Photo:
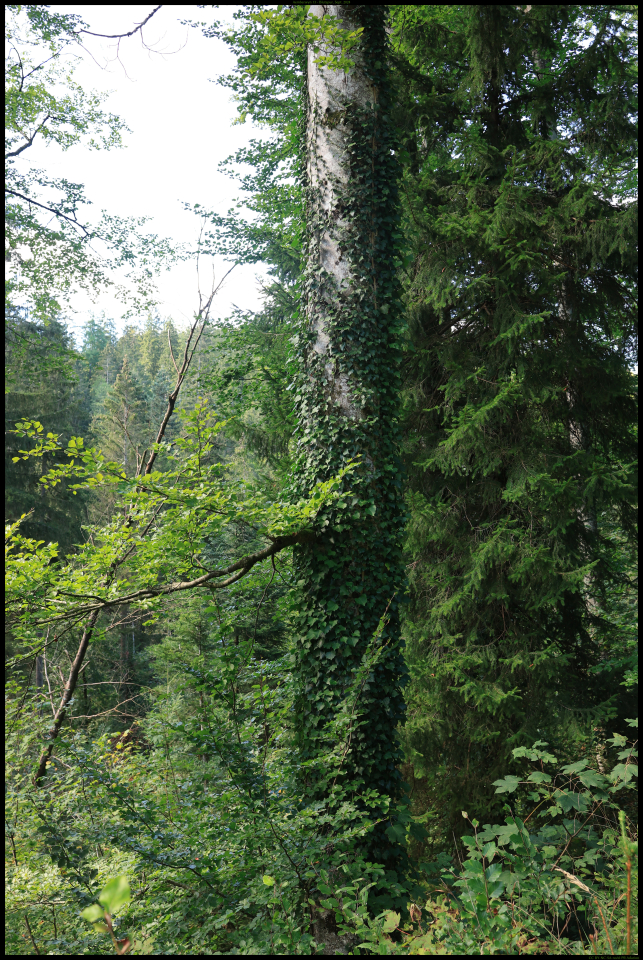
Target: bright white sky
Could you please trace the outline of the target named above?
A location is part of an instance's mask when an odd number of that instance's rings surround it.
[[[152,216],[146,230],[194,246],[201,225],[198,217],[183,210],[181,200],[225,214],[240,192],[234,180],[218,172],[218,163],[261,132],[249,123],[233,126],[237,112],[229,91],[211,81],[231,71],[236,60],[222,41],[205,38],[200,29],[181,26],[179,19],[211,22],[217,20],[231,21],[236,5],[202,10],[193,5],[162,6],[143,30],[146,46],[157,52],[151,53],[141,45],[140,34],[120,42],[120,63],[115,60],[115,42],[86,36],[85,44],[95,61],[86,52],[73,77],[85,90],[113,91],[102,107],[122,117],[133,133],[124,135],[124,149],[94,152],[78,145],[63,153],[59,148],[34,144],[28,154],[30,162],[53,175],[84,184],[94,209],[124,216]],[[183,327],[198,305],[195,261],[185,261],[160,276],[158,286],[163,301],[158,313]],[[152,11],[151,5],[51,5],[51,11],[79,14],[93,31],[109,34],[128,32]],[[234,269],[214,303],[213,317],[227,317],[233,304],[245,309],[257,309],[261,303],[256,276],[264,276],[261,266],[238,266]],[[95,301],[80,293],[71,302],[70,328],[78,330],[91,310],[98,316],[102,309],[121,331],[124,308],[114,297],[103,295]],[[212,260],[201,262],[202,289],[210,289]],[[227,268],[222,258],[214,263],[216,277],[220,278]]]

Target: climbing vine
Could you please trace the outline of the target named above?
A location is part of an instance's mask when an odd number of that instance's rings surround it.
[[[385,649],[361,691],[362,724],[355,733],[344,773],[353,790],[375,790],[393,799],[401,796],[400,753],[394,731],[403,717],[402,679],[404,671],[400,648],[399,616],[403,579],[401,540],[403,524],[402,481],[398,444],[399,355],[398,340],[401,309],[397,276],[399,233],[396,194],[397,162],[390,114],[391,96],[387,67],[386,15],[384,6],[358,6],[341,12],[363,28],[355,66],[373,90],[367,102],[347,96],[340,109],[320,113],[318,104],[306,101],[307,133],[302,128],[302,148],[307,150],[305,185],[307,236],[300,294],[300,331],[295,345],[299,367],[294,390],[298,424],[294,488],[301,492],[357,457],[360,465],[345,485],[346,494],[325,514],[323,532],[314,544],[296,548],[295,562],[299,577],[297,670],[299,743],[305,757],[321,749],[324,726],[332,719],[385,612],[388,621],[377,642]],[[345,177],[326,169],[310,133],[318,124],[342,134]],[[323,264],[330,235],[336,245],[337,259],[346,265],[344,282]],[[391,857],[390,841],[395,839],[395,824],[388,823],[388,836],[374,832],[379,862]],[[323,784],[309,784],[313,795],[323,792]],[[323,169],[316,183],[310,171]],[[383,817],[386,801],[375,813]],[[325,204],[329,186],[333,201]]]

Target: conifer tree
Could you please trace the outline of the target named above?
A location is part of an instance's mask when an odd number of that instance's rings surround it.
[[[102,411],[102,405],[110,385],[114,383],[118,370],[115,352],[117,337],[113,321],[107,320],[103,314],[99,319],[91,315],[82,327],[80,352],[82,359],[78,366],[78,374],[87,394],[90,418]]]
[[[147,414],[147,407],[141,388],[130,369],[127,357],[124,358],[121,370],[104,400],[104,412],[95,417],[94,428],[101,439],[101,446],[106,456],[115,461],[122,463],[126,473],[130,475],[136,472],[145,447],[150,437],[150,427]]]
[[[40,476],[55,463],[50,455],[37,462],[19,455],[24,444],[11,432],[18,421],[38,419],[47,430],[55,430],[68,436],[87,433],[89,418],[89,396],[78,369],[80,358],[73,348],[73,342],[62,321],[51,318],[47,324],[27,319],[20,310],[9,308],[5,345],[5,367],[7,379],[7,390],[5,400],[5,519],[13,523],[23,514],[29,514],[22,527],[26,536],[59,544],[61,553],[67,553],[75,543],[82,542],[81,525],[86,519],[84,495],[73,496],[66,481],[55,488],[46,489],[39,482]]]
[[[140,361],[150,382],[153,381],[158,371],[161,359],[162,347],[163,343],[162,338],[162,327],[160,319],[149,314],[146,318],[141,337],[140,356]]]
[[[600,715],[631,716],[620,680],[635,677],[625,611],[631,609],[632,453],[633,378],[631,372],[636,290],[636,167],[634,14],[631,7],[390,6],[391,44],[402,180],[403,234],[406,244],[404,402],[410,520],[407,557],[412,574],[411,606],[406,618],[407,657],[412,677],[404,744],[417,772],[429,775],[441,835],[462,827],[461,803],[494,805],[493,782],[515,742],[552,735],[566,748],[572,735],[595,739]],[[275,264],[299,257],[302,204],[288,176],[297,150],[298,59],[292,51],[269,60],[269,14],[237,13],[241,26],[223,35],[238,56],[238,72],[225,80],[238,97],[240,113],[270,126],[270,142],[254,142],[243,158],[255,168],[241,183],[250,194],[253,223],[213,215],[219,252]],[[249,367],[232,363],[228,392],[236,389]],[[239,331],[253,344],[252,318]],[[619,595],[619,611],[609,611],[608,595]],[[279,321],[282,332],[297,314],[294,309]],[[582,379],[597,386],[595,393],[580,389]],[[280,427],[287,442],[289,418]]]
[[[107,321],[103,315],[99,321],[94,316],[90,316],[83,326],[82,331],[81,351],[88,363],[90,375],[94,373],[95,368],[99,366],[107,347],[114,344],[116,337],[113,321]]]
[[[631,715],[618,673],[601,670],[622,645],[605,613],[605,596],[622,578],[621,555],[608,531],[616,519],[626,539],[634,535],[634,379],[631,374],[637,272],[634,182],[636,147],[632,18],[622,7],[476,6],[400,8],[394,27],[400,127],[405,130],[404,230],[413,259],[404,283],[409,329],[405,369],[407,458],[410,471],[412,602],[407,624],[411,673],[406,745],[417,771],[428,775],[434,801],[455,831],[461,827],[460,807],[497,804],[492,783],[514,745],[526,739],[567,739],[573,727],[591,739],[601,718]]]

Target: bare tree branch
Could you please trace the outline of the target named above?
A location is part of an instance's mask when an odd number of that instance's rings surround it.
[[[74,694],[83,662],[100,612],[104,609],[146,597],[158,596],[191,589],[204,583],[230,573],[226,580],[216,584],[217,588],[230,585],[243,576],[259,561],[295,542],[302,534],[296,534],[289,537],[275,539],[268,548],[256,554],[246,557],[222,571],[215,571],[190,582],[170,584],[147,591],[138,591],[128,598],[115,601],[102,601],[98,605],[86,605],[68,613],[67,617],[85,613],[89,614],[75,658],[71,666],[60,703],[48,734],[50,742],[42,752],[33,779],[34,784],[38,785],[46,773],[47,762],[51,756],[55,740],[66,717],[68,705]],[[168,406],[158,432],[156,444],[161,443],[173,412],[182,385],[208,320],[212,301],[224,281],[236,264],[232,265],[204,303],[199,289],[199,310],[189,333],[184,352],[184,356],[174,389],[168,398]],[[121,557],[114,560],[102,584],[108,588],[113,581],[117,570],[133,552],[135,545],[131,545]],[[142,475],[150,475],[157,453],[154,449]],[[156,517],[157,510],[145,528],[142,537],[150,530]],[[130,527],[133,521],[131,513],[126,517],[125,526]],[[58,620],[62,618],[56,617],[51,620]]]
[[[199,290],[200,307],[195,321],[190,330],[186,344],[181,368],[177,372],[177,381],[174,389],[168,398],[168,406],[157,435],[156,444],[160,444],[163,438],[168,423],[172,415],[179,392],[208,320],[211,306],[213,300],[227,277],[237,264],[235,262],[221,279],[217,286],[213,288],[207,300],[203,302]],[[157,449],[153,451],[142,475],[149,475],[157,455]],[[191,342],[200,321],[201,325],[192,348]]]
[[[92,636],[94,627],[97,620],[99,611],[91,613],[86,624],[76,656],[72,664],[59,706],[54,717],[53,723],[47,734],[50,744],[42,751],[33,780],[35,786],[45,776],[47,763],[53,750],[55,740],[66,716],[67,708],[75,690],[79,672]]]
[[[83,29],[76,32],[76,35],[83,34],[110,39],[121,39],[133,36],[135,34],[142,29],[157,12],[161,9],[162,5],[158,5],[148,16],[133,29],[126,33],[114,35],[106,35]]]
[[[117,711],[124,705],[137,699],[140,693],[120,702],[113,707],[99,713],[92,715],[74,715],[72,719],[74,720],[85,719],[94,719],[99,717],[108,715]],[[114,685],[118,685],[116,681]]]
[[[177,375],[179,374],[179,370],[176,361],[174,357],[172,343],[171,344],[170,328],[168,324],[168,342],[170,354]]]

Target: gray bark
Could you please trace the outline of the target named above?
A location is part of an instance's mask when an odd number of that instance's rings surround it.
[[[313,209],[309,212],[316,224],[315,239],[310,255],[314,259],[313,268],[324,270],[323,295],[307,297],[307,321],[316,334],[313,350],[325,358],[324,371],[327,384],[327,394],[341,414],[351,419],[360,419],[364,414],[360,395],[333,359],[337,351],[328,322],[329,308],[338,303],[338,292],[350,288],[352,277],[352,266],[341,249],[341,235],[347,224],[342,215],[343,199],[350,176],[348,143],[352,132],[347,124],[346,110],[349,105],[368,106],[376,101],[377,92],[361,68],[359,48],[350,55],[355,59],[355,67],[348,73],[316,64],[314,51],[308,47],[308,88],[309,108],[307,122],[307,169]],[[331,16],[339,18],[346,29],[353,29],[355,25],[350,19],[350,7],[335,5],[311,5],[309,16]]]

